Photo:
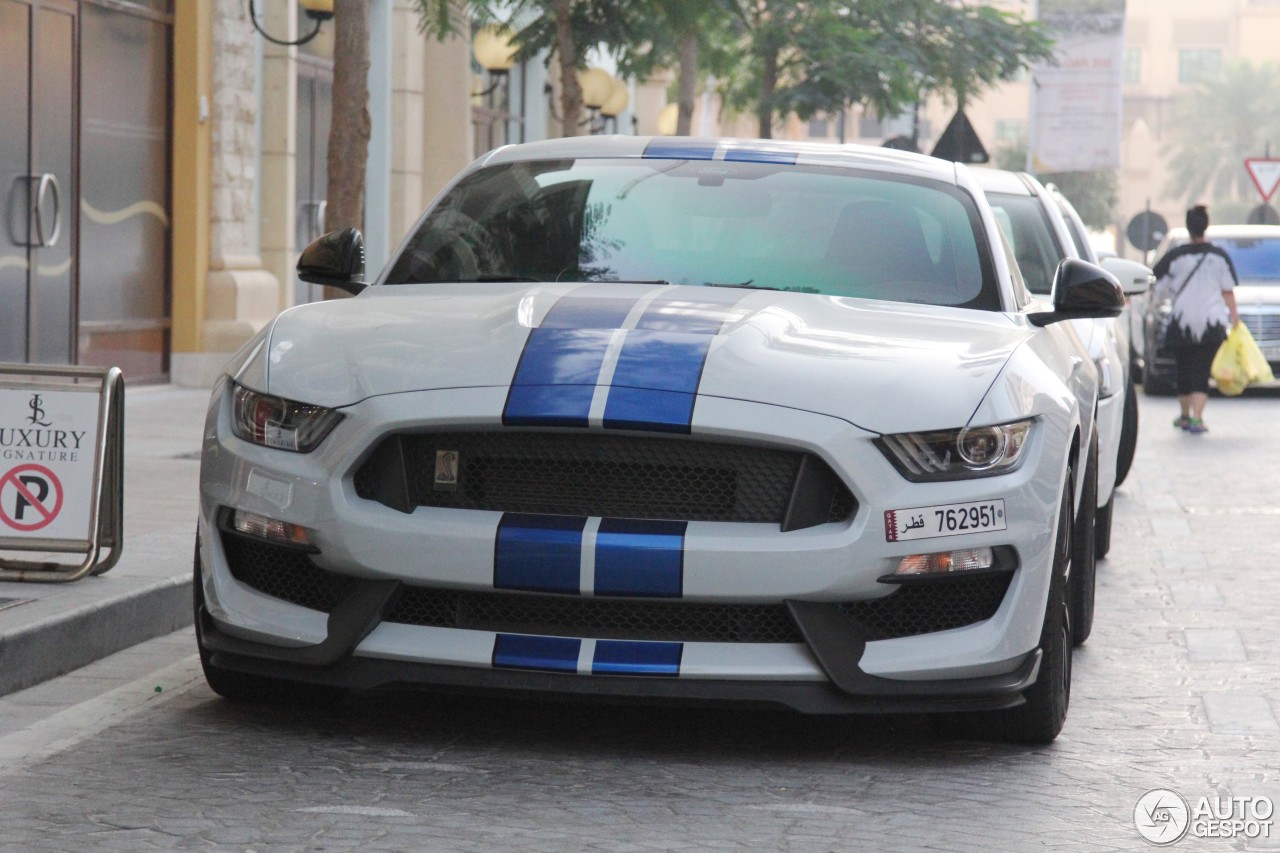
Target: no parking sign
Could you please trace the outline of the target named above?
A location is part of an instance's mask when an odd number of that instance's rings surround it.
[[[118,558],[122,536],[123,379],[118,369],[0,365],[0,579],[39,580],[73,580],[90,572],[105,572]],[[6,551],[84,554],[80,566],[56,560],[11,557]],[[104,547],[111,552],[109,560],[101,558]]]

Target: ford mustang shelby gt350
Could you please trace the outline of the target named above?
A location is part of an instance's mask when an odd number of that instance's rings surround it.
[[[255,697],[300,683],[339,688],[411,685],[520,694],[774,703],[813,713],[930,710],[1012,741],[1047,742],[1061,730],[1070,694],[1073,529],[1092,522],[1098,374],[1067,318],[1117,315],[1124,301],[1114,277],[1077,259],[1061,264],[1051,299],[1028,293],[982,193],[963,166],[898,151],[757,141],[588,137],[500,148],[468,167],[429,209],[373,284],[364,286],[362,237],[353,229],[321,237],[298,261],[302,278],[359,294],[282,312],[235,356],[215,388],[204,434],[195,589],[198,643],[209,684],[226,697]]]

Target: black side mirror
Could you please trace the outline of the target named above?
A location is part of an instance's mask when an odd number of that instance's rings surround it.
[[[1054,276],[1053,289],[1054,310],[1050,312],[1039,312],[1029,315],[1030,322],[1038,327],[1065,320],[1087,318],[1106,318],[1119,316],[1126,303],[1122,288],[1115,276],[1098,266],[1079,259],[1067,258],[1060,263]]]
[[[353,294],[359,294],[367,285],[363,279],[365,263],[364,242],[361,232],[353,227],[326,234],[314,241],[303,250],[296,267],[299,278],[304,282],[332,286]]]

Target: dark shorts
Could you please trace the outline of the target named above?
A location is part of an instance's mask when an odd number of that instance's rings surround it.
[[[1176,324],[1170,327],[1169,337],[1175,362],[1176,390],[1179,395],[1208,392],[1211,363],[1227,334],[1225,327],[1217,325],[1210,325],[1201,339],[1197,340],[1189,335],[1184,329]]]

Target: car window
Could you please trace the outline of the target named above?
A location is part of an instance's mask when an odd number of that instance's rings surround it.
[[[996,215],[996,219],[1012,249],[1026,286],[1034,294],[1049,294],[1052,289],[1053,278],[1058,265],[1066,255],[1056,238],[1046,214],[1038,199],[1029,196],[995,193],[987,193],[987,197]]]
[[[1212,237],[1211,242],[1225,250],[1231,258],[1239,279],[1272,284],[1280,284],[1280,239],[1256,238],[1228,238]]]
[[[640,159],[588,161],[529,161],[482,168],[462,179],[429,214],[390,269],[387,284],[507,280],[568,281],[658,281],[690,285],[728,285],[1000,310],[1001,304],[973,199],[951,186],[853,170],[733,161]]]

